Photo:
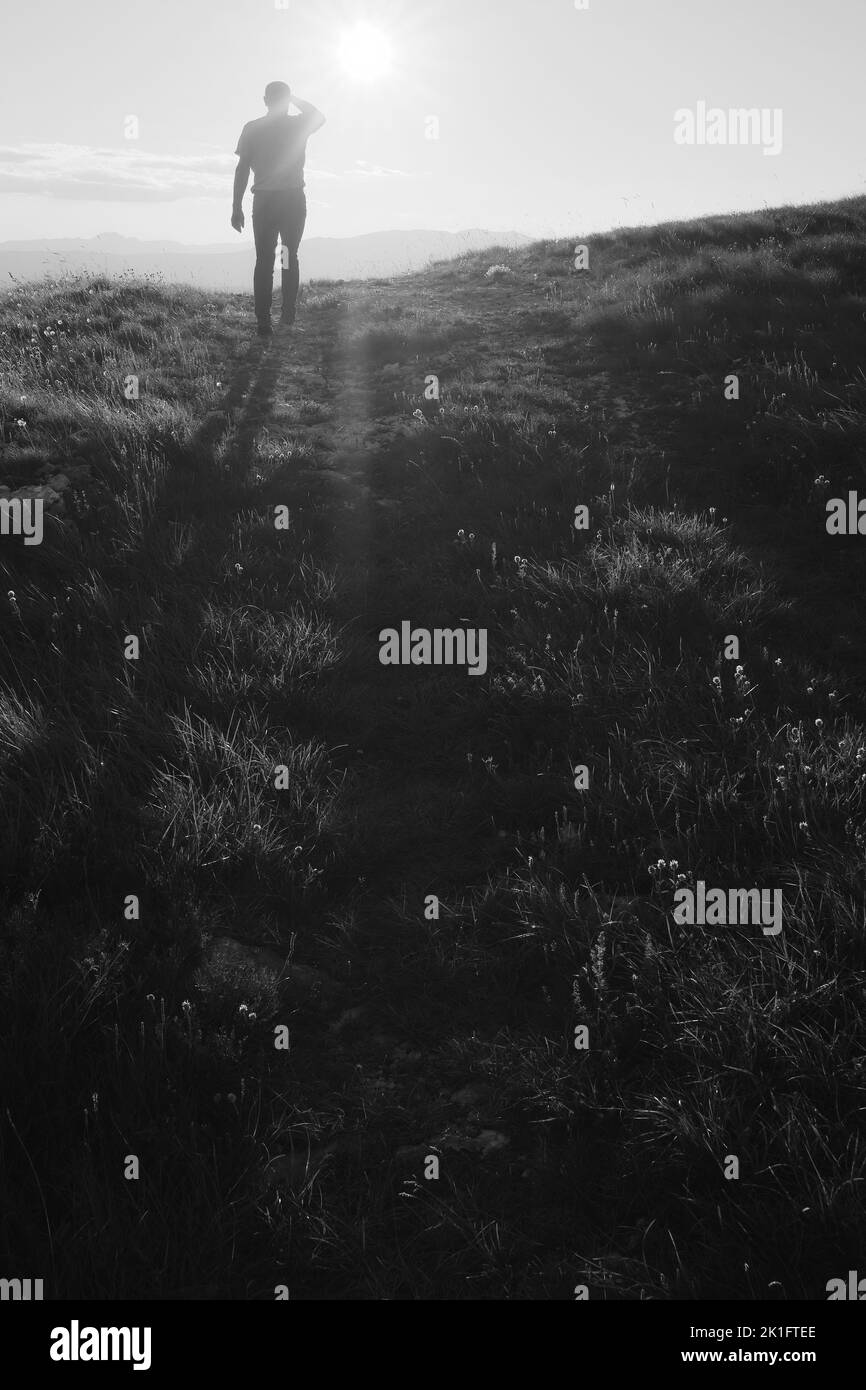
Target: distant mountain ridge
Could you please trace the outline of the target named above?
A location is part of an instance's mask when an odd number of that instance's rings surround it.
[[[26,282],[64,273],[99,273],[114,277],[130,272],[137,275],[157,274],[170,283],[184,283],[227,292],[245,292],[250,289],[254,254],[249,220],[242,242],[194,245],[170,241],[145,241],[108,232],[89,239],[72,238],[0,242],[0,281],[8,287],[9,277]],[[398,274],[421,269],[429,262],[495,246],[515,247],[529,245],[533,239],[516,232],[496,233],[477,228],[456,232],[424,230],[374,232],[347,238],[311,237],[303,242],[301,254],[301,279],[360,279]]]

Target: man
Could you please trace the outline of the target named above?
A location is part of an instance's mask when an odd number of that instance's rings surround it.
[[[314,106],[293,96],[288,85],[280,81],[268,84],[264,98],[269,114],[244,126],[236,150],[239,160],[234,182],[234,198],[231,226],[240,233],[246,225],[242,205],[251,171],[254,175],[253,195],[253,228],[257,256],[254,279],[255,307],[259,337],[272,337],[271,313],[275,256],[278,237],[282,244],[282,325],[294,324],[299,282],[298,251],[305,227],[307,212],[304,177],[307,138],[325,124],[325,118]],[[291,103],[302,113],[298,116],[288,116]]]

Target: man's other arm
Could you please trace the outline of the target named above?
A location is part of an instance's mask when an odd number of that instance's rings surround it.
[[[236,152],[240,159],[235,173],[234,182],[233,204],[231,225],[237,231],[242,233],[245,223],[242,205],[251,173],[251,167],[245,145],[244,137],[242,133]]]
[[[326,118],[315,106],[298,98],[293,95],[291,99],[293,104],[302,114],[309,134],[315,133],[325,124]]]

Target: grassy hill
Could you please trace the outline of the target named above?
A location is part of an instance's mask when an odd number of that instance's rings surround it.
[[[866,488],[866,199],[588,237],[591,270],[574,271],[574,240],[468,256],[403,280],[307,288],[296,333],[252,342],[250,302],[143,283],[79,281],[13,289],[0,300],[0,483],[12,489],[51,478],[58,498],[40,547],[0,537],[0,996],[0,1262],[5,1273],[46,1278],[46,1297],[271,1299],[281,1284],[297,1299],[567,1300],[584,1283],[593,1299],[825,1299],[825,1282],[858,1267],[863,1255],[866,768],[864,540],[826,535],[825,500]],[[378,632],[403,623],[488,629],[489,672],[381,666]],[[784,891],[784,931],[676,925],[674,888],[698,882]],[[574,529],[577,506],[589,506],[590,530]]]

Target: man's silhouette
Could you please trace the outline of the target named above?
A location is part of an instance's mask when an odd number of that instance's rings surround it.
[[[304,177],[307,138],[325,124],[325,118],[315,107],[293,96],[288,85],[280,81],[268,84],[264,98],[269,114],[244,126],[236,151],[239,161],[235,176],[232,227],[240,233],[245,225],[242,205],[251,170],[254,174],[253,197],[253,227],[257,256],[254,280],[255,309],[260,337],[272,337],[271,314],[275,256],[278,237],[283,247],[281,324],[294,324],[299,282],[298,251],[305,227],[307,212]],[[291,103],[302,113],[292,118],[287,112]]]

